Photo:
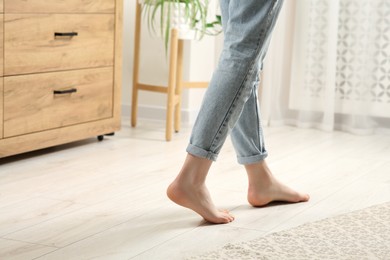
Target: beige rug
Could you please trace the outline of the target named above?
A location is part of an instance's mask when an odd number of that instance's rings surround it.
[[[234,244],[228,244],[219,250],[215,251],[199,256],[190,258],[206,260],[211,259],[232,259],[236,260],[253,259],[275,259],[282,260],[297,259],[295,260],[314,259],[349,259],[353,260],[368,259],[382,259],[390,260],[390,202],[380,205],[315,222],[306,224],[286,231],[271,234],[251,241]]]

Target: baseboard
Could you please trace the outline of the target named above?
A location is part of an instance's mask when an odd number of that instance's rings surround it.
[[[141,119],[154,120],[158,120],[165,121],[166,117],[166,107],[157,106],[143,105],[139,105],[138,108],[138,118]],[[199,111],[197,110],[182,109],[181,114],[181,122],[185,124],[192,124],[194,123],[196,118]],[[131,104],[122,104],[122,116],[124,117],[128,117],[128,119],[131,115]]]

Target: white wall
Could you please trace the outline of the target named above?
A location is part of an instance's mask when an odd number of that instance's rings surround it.
[[[216,58],[219,54],[219,44],[221,36],[216,37],[206,36],[200,41],[186,41],[184,46],[184,61],[183,76],[184,80],[199,81],[209,81],[216,64]],[[145,23],[142,27],[140,74],[140,81],[147,84],[166,85],[168,76],[168,61],[166,57],[162,39],[156,37],[150,34]],[[123,59],[123,83],[122,112],[123,116],[130,117],[131,103],[132,80],[134,45],[135,7],[136,0],[124,1],[124,25],[123,36],[124,40]],[[143,118],[165,120],[166,95],[162,94],[141,91],[139,97],[139,119]],[[190,89],[184,91],[182,97],[183,101],[182,116],[183,123],[192,123],[195,119],[205,91],[204,89]]]

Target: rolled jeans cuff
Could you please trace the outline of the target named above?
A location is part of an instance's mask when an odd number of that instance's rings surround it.
[[[266,152],[261,154],[252,156],[238,157],[237,158],[238,163],[244,165],[256,163],[264,160],[268,155],[268,153]]]
[[[198,157],[203,158],[214,161],[216,161],[218,154],[214,153],[210,151],[208,151],[198,147],[191,144],[189,144],[186,150],[189,153],[193,155]]]

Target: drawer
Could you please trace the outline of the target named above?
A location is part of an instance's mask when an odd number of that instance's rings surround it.
[[[5,0],[5,12],[8,13],[115,13],[115,0],[55,0],[57,1],[49,0]]]
[[[5,52],[4,61],[4,75],[12,75],[63,70],[72,69],[112,66],[114,58],[114,37],[115,15],[107,14],[4,14],[4,48]]]
[[[105,68],[36,74],[18,76],[4,77],[4,138],[55,128],[112,117],[113,97],[113,67]],[[62,91],[63,93],[54,94],[55,91]]]

